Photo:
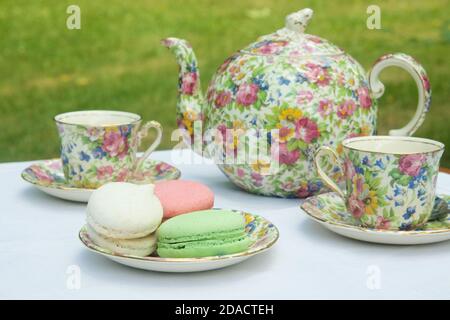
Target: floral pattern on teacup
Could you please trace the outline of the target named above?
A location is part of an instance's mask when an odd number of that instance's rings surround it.
[[[134,163],[137,146],[135,137],[138,124],[133,124],[105,127],[88,127],[77,125],[65,124],[57,123],[58,128],[61,140],[61,157],[63,165],[63,170],[68,181],[72,185],[76,187],[91,188],[96,188],[107,182],[114,181],[124,181],[128,179],[132,173],[131,169]]]
[[[344,170],[347,181],[347,208],[352,215],[362,226],[379,229],[390,229],[409,230],[417,228],[425,224],[429,217],[433,206],[436,182],[439,165],[439,161],[443,151],[438,151],[430,153],[399,155],[372,153],[345,149],[346,157],[344,164]]]

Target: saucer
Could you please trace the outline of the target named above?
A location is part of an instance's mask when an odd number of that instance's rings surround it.
[[[91,251],[104,256],[118,263],[135,268],[152,271],[185,273],[186,272],[195,272],[211,270],[227,267],[241,262],[255,255],[263,252],[269,249],[277,240],[279,236],[278,230],[271,222],[260,216],[236,210],[232,210],[242,214],[246,220],[246,229],[247,235],[251,238],[253,243],[248,250],[238,253],[220,256],[214,256],[198,258],[162,258],[155,255],[145,257],[141,257],[130,255],[121,255],[95,245],[90,239],[84,226],[79,233],[79,237],[83,244]]]
[[[61,159],[40,160],[23,170],[21,175],[24,180],[32,184],[44,192],[48,194],[62,199],[80,202],[87,202],[94,189],[72,187],[66,183],[62,167]],[[146,159],[141,168],[129,182],[148,183],[152,183],[161,180],[171,180],[178,179],[182,173],[178,169],[164,162],[150,159]]]
[[[348,213],[343,201],[335,192],[326,193],[306,199],[301,206],[304,212],[312,219],[334,232],[343,236],[358,240],[369,242],[385,244],[405,245],[424,244],[444,241],[450,239],[450,215],[443,219],[429,222],[419,229],[408,231],[383,230],[366,228],[356,225],[352,216]],[[448,196],[443,196],[447,202],[450,200]]]

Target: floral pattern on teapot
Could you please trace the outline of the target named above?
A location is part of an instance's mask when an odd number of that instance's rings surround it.
[[[272,194],[288,197],[305,197],[322,190],[322,183],[316,177],[312,163],[312,156],[319,145],[330,145],[341,151],[341,146],[335,143],[349,137],[374,134],[376,115],[376,102],[372,99],[360,66],[353,60],[345,56],[334,56],[311,60],[305,59],[293,67],[291,63],[281,64],[284,69],[280,70],[280,63],[260,56],[241,55],[222,66],[223,72],[216,76],[214,86],[210,87],[207,95],[208,103],[215,107],[204,114],[208,127],[214,127],[223,132],[227,129],[249,129],[254,126],[270,131],[278,128],[278,134],[270,137],[269,141],[274,155],[273,161],[278,161],[279,169],[275,175],[264,175],[256,166],[246,165],[221,165],[222,170],[236,184],[255,193]],[[328,170],[336,170],[333,166]]]
[[[228,146],[227,151],[236,153],[238,137],[228,138],[225,134],[229,129],[243,132],[251,129],[278,130],[275,135],[267,133],[272,157],[253,163],[217,163],[219,167],[232,182],[251,193],[284,197],[305,197],[324,191],[324,187],[315,170],[313,163],[313,155],[318,146],[329,146],[342,154],[342,140],[351,137],[376,134],[377,98],[382,95],[382,86],[375,76],[374,83],[379,90],[375,96],[369,80],[360,64],[338,47],[319,37],[302,33],[312,15],[312,10],[304,9],[287,17],[286,27],[263,37],[229,57],[218,69],[211,81],[204,99],[200,89],[200,80],[197,61],[191,46],[184,39],[168,38],[162,41],[175,55],[180,68],[178,89],[177,122],[179,127],[187,130],[190,137],[188,143],[192,144],[194,133],[194,122],[200,121],[204,130],[217,129]],[[412,120],[410,128],[397,130],[399,134],[411,135],[422,122],[425,112],[429,109],[430,94],[428,78],[422,67],[411,58],[400,67],[409,68],[419,75],[423,81],[419,89],[425,100],[419,102],[420,117]],[[396,54],[380,58],[387,60],[382,63],[403,63],[408,56]],[[338,166],[330,164],[325,169],[331,177],[339,178]],[[275,161],[280,169],[270,175],[265,172],[269,163]]]

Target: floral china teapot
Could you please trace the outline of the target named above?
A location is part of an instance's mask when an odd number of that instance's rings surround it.
[[[233,183],[250,192],[265,195],[303,198],[320,192],[325,189],[313,165],[313,156],[318,146],[328,146],[340,153],[343,149],[341,143],[345,138],[376,134],[377,99],[383,95],[384,87],[377,77],[385,67],[396,66],[405,69],[415,80],[419,93],[419,102],[413,119],[403,128],[389,131],[390,135],[408,136],[413,134],[422,123],[430,105],[431,93],[428,77],[420,64],[409,56],[401,53],[384,55],[376,61],[368,76],[358,62],[338,47],[319,37],[303,33],[313,14],[312,9],[304,9],[287,16],[285,27],[271,34],[260,37],[257,41],[234,54],[221,65],[211,80],[205,100],[201,91],[198,66],[193,50],[187,41],[175,38],[168,38],[162,41],[175,55],[180,68],[177,110],[177,125],[189,132],[188,143],[194,143],[194,124],[200,122],[204,132],[209,129],[215,129],[224,134],[224,139],[235,148],[237,139],[225,137],[225,132],[230,129],[240,130],[263,129],[268,132],[267,137],[271,153],[277,155],[266,160],[253,163],[230,163],[219,161],[218,166]],[[341,175],[335,166],[331,165],[326,169],[337,178]],[[269,164],[278,164],[277,171],[268,174],[265,170]]]

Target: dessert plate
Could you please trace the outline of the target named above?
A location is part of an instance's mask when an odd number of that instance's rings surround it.
[[[37,162],[23,170],[21,175],[24,180],[32,184],[44,192],[48,194],[62,199],[81,202],[87,202],[94,189],[80,188],[70,186],[66,182],[62,168],[62,164],[60,159],[52,159]],[[177,168],[161,161],[146,159],[141,168],[129,182],[137,182],[141,183],[146,182],[150,183],[161,180],[168,180],[179,179],[181,172]]]
[[[367,228],[357,225],[350,213],[348,213],[343,201],[336,193],[330,192],[306,199],[301,206],[303,210],[310,218],[326,227],[328,229],[343,236],[362,241],[385,244],[408,245],[434,243],[444,241],[450,239],[450,215],[440,220],[430,221],[420,229],[409,231],[398,231],[374,229]],[[444,196],[446,201],[450,200],[449,196]]]
[[[236,210],[236,212],[240,212],[246,218],[246,231],[253,243],[247,251],[228,255],[197,258],[163,258],[156,256],[141,257],[129,255],[120,255],[95,245],[90,239],[84,226],[79,233],[79,237],[83,244],[90,250],[96,253],[104,256],[118,263],[128,266],[145,270],[165,272],[194,272],[212,270],[222,268],[236,264],[265,251],[271,247],[277,240],[279,236],[278,230],[271,222],[260,216]]]

